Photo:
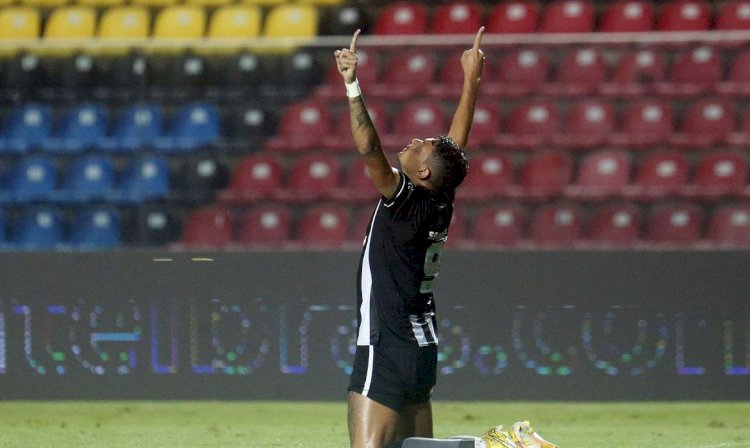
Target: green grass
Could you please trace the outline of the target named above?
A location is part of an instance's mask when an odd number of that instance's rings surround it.
[[[140,401],[102,402],[74,401],[70,402],[0,402],[0,447],[108,448],[165,447],[189,448],[196,447],[294,447],[328,448],[348,446],[345,419],[345,403],[291,402],[144,402]],[[459,434],[478,435],[489,427],[501,423],[507,426],[520,419],[531,419],[540,434],[564,448],[717,448],[750,447],[750,402],[601,403],[438,402],[434,406],[436,438]]]

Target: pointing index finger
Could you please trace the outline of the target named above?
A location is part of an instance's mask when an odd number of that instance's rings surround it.
[[[479,48],[483,34],[485,30],[485,26],[482,26],[478,31],[473,44],[472,50],[476,51],[480,49]]]
[[[354,34],[350,45],[350,50],[352,53],[356,53],[356,47],[357,39],[361,32],[361,30],[359,29],[357,29]]]

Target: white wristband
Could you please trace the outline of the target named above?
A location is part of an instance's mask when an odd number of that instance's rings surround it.
[[[353,98],[357,97],[361,95],[361,91],[358,80],[356,79],[351,83],[345,83],[347,95],[348,98]]]

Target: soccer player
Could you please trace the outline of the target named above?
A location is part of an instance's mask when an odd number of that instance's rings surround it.
[[[349,47],[334,52],[337,67],[345,82],[350,111],[352,135],[357,151],[364,159],[369,175],[382,196],[372,216],[365,240],[358,273],[358,336],[354,365],[348,390],[348,426],[351,446],[359,448],[389,446],[410,437],[433,437],[431,394],[436,378],[438,337],[433,290],[452,214],[455,191],[467,173],[468,165],[463,149],[467,146],[485,58],[480,46],[484,30],[483,26],[477,33],[472,48],[463,52],[461,58],[464,80],[461,96],[447,136],[417,136],[397,155],[398,165],[394,167],[382,149],[378,134],[368,113],[357,78],[357,41],[360,31],[354,33]]]

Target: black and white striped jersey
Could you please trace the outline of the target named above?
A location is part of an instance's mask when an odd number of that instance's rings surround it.
[[[369,224],[358,271],[358,332],[357,345],[411,345],[427,346],[438,343],[433,287],[439,270],[441,251],[446,240],[453,209],[453,196],[434,192],[415,186],[403,172],[399,172],[401,180],[395,196],[390,200],[380,199]]]

